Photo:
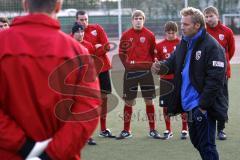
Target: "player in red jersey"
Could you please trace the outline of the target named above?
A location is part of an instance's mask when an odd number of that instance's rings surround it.
[[[111,83],[109,71],[111,67],[110,61],[107,54],[110,48],[108,38],[106,33],[102,27],[98,24],[89,24],[88,21],[88,14],[84,11],[78,11],[76,14],[76,22],[84,27],[84,40],[85,40],[89,42],[94,46],[96,50],[95,55],[102,61],[103,65],[99,75],[100,89],[101,87],[102,97],[102,104],[101,109],[102,107],[102,112],[100,118],[100,122],[101,130],[99,136],[101,137],[114,138],[116,137],[112,135],[111,130],[106,127],[107,108],[107,101],[108,97],[107,94],[110,94],[112,90],[111,85]]]
[[[0,32],[1,45],[0,46],[0,115],[0,160],[80,160],[81,156],[81,151],[89,138],[97,127],[99,117],[97,112],[101,103],[99,84],[92,59],[85,48],[60,30],[60,25],[56,18],[57,13],[61,10],[63,0],[23,0],[25,11],[29,12],[27,15],[14,18],[10,28]]]
[[[75,40],[76,40],[83,46],[87,49],[90,54],[94,55],[96,52],[96,50],[91,43],[83,39],[84,37],[84,29],[82,25],[76,23],[72,28],[72,35]],[[91,145],[95,145],[97,144],[95,140],[91,137],[90,139],[89,137],[88,144]]]
[[[170,21],[165,24],[164,30],[165,32],[165,39],[160,42],[156,45],[156,56],[158,60],[164,60],[170,57],[170,55],[175,49],[177,44],[179,44],[180,40],[177,36],[178,31],[178,27],[176,23],[172,21]],[[159,105],[164,108],[163,109],[163,113],[166,125],[166,131],[164,131],[164,139],[168,139],[173,137],[173,135],[171,127],[170,118],[167,114],[167,107],[168,101],[170,101],[168,93],[169,92],[171,91],[172,81],[174,76],[175,75],[171,74],[169,75],[162,75],[161,78],[163,81],[160,82],[160,94]],[[181,113],[182,120],[182,124],[181,139],[185,139],[188,137],[187,118],[185,113]]]
[[[94,46],[89,42],[85,40],[84,39],[84,27],[82,25],[78,24],[74,24],[74,26],[72,28],[72,37],[76,40],[87,49],[88,49],[89,53],[93,55],[95,54],[96,50]]]
[[[160,139],[160,135],[155,129],[155,112],[154,105],[152,99],[155,98],[155,88],[152,74],[150,69],[154,59],[155,37],[151,31],[144,27],[145,18],[145,14],[141,10],[137,10],[132,13],[132,28],[124,32],[122,36],[120,41],[119,54],[121,60],[125,68],[123,90],[123,97],[125,101],[124,112],[124,128],[117,139],[123,139],[127,138],[132,137],[130,130],[130,125],[132,113],[132,107],[134,103],[137,96],[138,88],[139,83],[142,93],[142,95],[145,101],[146,107],[146,111],[149,122],[150,129],[149,136],[156,139]]]
[[[204,9],[204,15],[206,20],[207,32],[214,37],[225,50],[226,57],[227,61],[227,68],[226,77],[228,80],[231,76],[231,68],[230,61],[232,58],[234,54],[235,50],[235,42],[233,33],[231,29],[221,23],[219,19],[219,14],[217,8],[211,6]],[[223,140],[227,139],[226,133],[223,131],[225,127],[225,121],[218,121],[217,125],[217,129],[218,133],[217,135],[219,140]],[[225,94],[228,99],[228,83],[227,83],[223,86],[225,86]]]

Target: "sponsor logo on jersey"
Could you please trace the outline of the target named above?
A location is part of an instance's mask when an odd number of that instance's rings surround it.
[[[224,68],[224,62],[220,61],[213,61],[213,67],[217,67]]]

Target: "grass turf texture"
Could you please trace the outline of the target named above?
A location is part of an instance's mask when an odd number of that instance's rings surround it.
[[[174,117],[172,120],[172,128],[174,136],[171,140],[156,140],[152,139],[147,136],[149,131],[148,126],[148,122],[145,115],[145,105],[142,99],[139,98],[133,109],[133,116],[131,124],[131,128],[133,136],[131,139],[119,140],[102,138],[98,137],[99,127],[96,131],[93,137],[97,142],[98,146],[88,146],[87,144],[82,153],[82,158],[85,160],[125,160],[123,159],[132,160],[158,160],[156,159],[165,160],[175,160],[173,159],[182,160],[200,160],[201,158],[196,149],[194,149],[189,139],[187,140],[180,140],[181,122],[181,117]],[[229,121],[226,125],[225,131],[228,137],[227,141],[221,141],[217,140],[217,146],[221,160],[228,160],[239,159],[240,151],[240,140],[239,136],[240,130],[239,124],[240,120],[240,108],[239,104],[240,94],[239,95],[240,87],[240,64],[236,65],[232,65],[232,77],[229,81],[229,96],[230,100],[229,117]],[[123,128],[123,101],[119,97],[119,103],[117,107],[108,114],[107,123],[108,128],[110,128],[114,135],[118,135]],[[155,100],[155,108],[157,115],[157,120],[156,129],[162,134],[165,129],[165,123],[162,114],[162,108],[158,107],[158,96]],[[120,84],[123,78],[118,78]]]

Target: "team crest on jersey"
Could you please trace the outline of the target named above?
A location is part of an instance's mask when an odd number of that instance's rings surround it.
[[[143,43],[145,42],[146,38],[144,37],[140,37],[140,42]]]
[[[219,38],[222,42],[224,39],[224,34],[219,34]]]
[[[132,42],[133,40],[133,38],[128,39]]]
[[[196,60],[199,60],[201,57],[201,51],[197,51],[196,54],[196,58],[195,56]]]
[[[97,32],[98,31],[94,30],[90,33],[94,36],[97,36]]]
[[[163,53],[167,53],[168,52],[166,46],[163,46]]]
[[[201,122],[203,118],[200,116],[199,116],[195,119],[197,119],[197,121]]]

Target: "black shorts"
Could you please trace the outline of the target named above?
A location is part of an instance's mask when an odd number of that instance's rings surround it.
[[[110,71],[106,71],[99,74],[99,80],[101,92],[106,94],[110,94],[112,92],[111,83],[109,72]]]
[[[172,95],[170,94],[173,90],[174,89],[173,86],[173,80],[169,79],[161,79],[160,84],[160,89],[159,104],[160,107],[168,107],[169,103],[170,105],[172,100]]]
[[[152,99],[156,97],[155,91],[155,87],[153,78],[152,74],[150,70],[146,70],[144,71],[132,71],[134,72],[129,71],[125,71],[124,75],[123,92],[123,98],[126,100],[132,100],[136,98],[137,96],[138,89],[138,85],[140,85],[142,96],[143,97],[146,99]]]

